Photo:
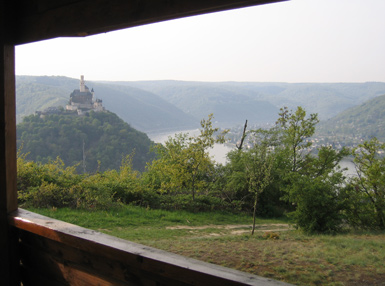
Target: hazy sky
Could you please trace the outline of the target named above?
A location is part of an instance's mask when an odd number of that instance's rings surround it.
[[[385,81],[385,0],[292,0],[290,1],[186,18],[138,27],[82,38],[62,38],[18,46],[16,50],[16,74],[21,75],[61,75],[76,78],[83,74],[86,80],[160,80],[164,79],[206,81],[311,82],[346,82]]]

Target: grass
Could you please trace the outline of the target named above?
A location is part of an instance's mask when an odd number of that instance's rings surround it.
[[[190,257],[251,273],[299,285],[385,285],[385,232],[371,233],[353,232],[331,236],[327,235],[316,235],[310,236],[288,227],[286,220],[270,220],[258,219],[256,235],[251,236],[251,227],[252,217],[244,215],[236,215],[225,213],[202,213],[174,212],[159,210],[148,210],[143,208],[127,206],[123,208],[107,211],[96,211],[92,212],[66,209],[30,209],[34,211],[55,218],[143,244]]]
[[[191,234],[192,232],[203,233],[209,233],[214,230],[209,227],[204,229],[194,230],[188,228],[174,229],[170,232],[169,227],[185,226],[190,227],[228,225],[248,225],[247,230],[252,219],[246,215],[234,215],[229,213],[217,212],[193,213],[182,211],[151,210],[134,206],[126,206],[106,211],[93,211],[65,209],[38,209],[30,208],[29,210],[37,213],[84,227],[96,230],[125,239],[145,244],[151,244],[153,240],[166,239],[176,239]],[[261,219],[256,222],[261,224],[282,223],[282,220],[266,219]]]

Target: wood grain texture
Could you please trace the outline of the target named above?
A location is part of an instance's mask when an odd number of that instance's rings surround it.
[[[41,278],[45,270],[46,275],[45,279],[59,279],[60,283],[68,283],[79,276],[79,280],[89,281],[96,279],[100,285],[145,285],[254,285],[268,286],[287,284],[188,258],[149,247],[117,238],[111,236],[19,209],[9,217],[9,223],[21,231],[21,249],[24,272],[31,273],[38,273]]]
[[[58,1],[36,0],[21,0],[19,6],[17,24],[18,32],[14,43],[19,44],[58,37],[69,36],[84,36],[126,28],[173,19],[207,13],[283,1],[287,0],[170,0],[62,0]]]

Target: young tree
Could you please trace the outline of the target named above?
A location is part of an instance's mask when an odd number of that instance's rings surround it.
[[[171,192],[188,190],[191,193],[193,201],[197,192],[206,188],[208,183],[206,179],[208,174],[214,171],[214,163],[209,154],[209,149],[213,147],[215,143],[224,143],[227,130],[216,136],[215,135],[219,130],[219,128],[213,128],[212,123],[213,116],[211,113],[206,121],[204,118],[201,122],[201,128],[199,136],[191,136],[181,133],[169,138],[164,145],[157,145],[156,148],[159,158],[147,166],[147,181],[161,192]]]
[[[292,215],[298,227],[308,232],[334,232],[338,231],[342,223],[343,198],[341,192],[345,178],[342,171],[338,166],[342,158],[348,155],[348,151],[344,149],[339,152],[330,147],[322,147],[317,150],[312,150],[318,154],[311,154],[312,144],[310,137],[314,135],[316,125],[319,121],[316,113],[306,118],[306,111],[299,106],[294,113],[287,110],[287,108],[281,109],[280,117],[277,123],[281,130],[282,145],[280,159],[283,162],[281,172],[284,184],[282,186],[286,193],[286,199],[294,205],[295,209]]]
[[[350,183],[350,195],[352,198],[352,202],[349,209],[350,219],[358,223],[360,227],[385,229],[385,157],[379,155],[385,150],[385,144],[380,142],[375,138],[372,139],[361,144],[356,148],[353,149],[352,154],[353,155],[357,173],[357,177],[353,178]]]
[[[316,113],[307,117],[306,112],[302,107],[298,107],[294,113],[286,108],[282,108],[275,126],[269,130],[254,130],[254,139],[259,144],[267,144],[273,152],[274,164],[270,174],[275,177],[273,181],[281,191],[282,197],[294,207],[292,215],[298,227],[308,232],[336,232],[341,224],[342,199],[339,194],[344,178],[342,172],[337,166],[341,159],[347,155],[347,151],[343,150],[339,152],[329,147],[322,147],[318,150],[318,154],[313,154],[311,137],[315,131],[315,126],[319,121]]]
[[[232,189],[236,192],[241,193],[244,199],[249,198],[253,207],[253,221],[252,234],[254,234],[258,202],[259,197],[269,185],[272,177],[271,174],[273,163],[273,157],[268,150],[267,145],[256,145],[252,148],[248,149],[237,149],[231,152],[228,156],[230,160],[228,167],[229,171],[227,174],[227,188]]]
[[[314,135],[316,124],[319,122],[317,114],[310,114],[310,117],[306,118],[306,111],[301,107],[297,107],[296,112],[289,111],[287,107],[284,107],[279,114],[279,118],[276,124],[281,134],[280,138],[282,146],[286,154],[291,172],[295,172],[300,171],[304,163],[307,159],[309,152],[305,152],[312,146],[312,142],[306,140]]]
[[[257,145],[248,152],[244,153],[245,172],[248,179],[248,187],[249,191],[253,196],[253,219],[252,236],[255,230],[256,215],[258,199],[260,195],[267,187],[270,183],[271,177],[271,172],[273,164],[273,156],[270,154],[266,145]]]
[[[261,129],[248,132],[249,142],[253,142],[253,146],[249,148],[238,148],[228,153],[228,163],[225,167],[227,180],[224,189],[226,193],[232,195],[236,200],[241,201],[244,208],[252,208],[253,216],[253,234],[255,229],[255,219],[257,214],[268,216],[280,215],[277,211],[282,203],[280,200],[279,192],[273,179],[276,175],[275,168],[275,159],[276,155],[273,146],[275,145],[277,134],[276,130],[264,130]],[[244,138],[245,134],[241,137]]]

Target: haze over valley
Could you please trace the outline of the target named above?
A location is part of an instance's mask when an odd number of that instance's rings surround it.
[[[385,141],[385,83],[378,82],[360,83],[296,83],[210,82],[165,81],[112,82],[86,82],[88,87],[93,90],[95,99],[101,100],[105,109],[121,118],[122,122],[107,116],[92,115],[91,119],[76,119],[68,122],[68,117],[52,119],[48,125],[29,117],[37,111],[44,112],[51,107],[65,107],[69,101],[69,94],[79,86],[79,79],[60,77],[17,76],[16,88],[17,98],[18,144],[24,146],[23,152],[30,152],[30,159],[45,162],[59,156],[70,166],[82,162],[82,144],[86,144],[86,160],[78,166],[79,171],[85,163],[89,171],[102,170],[119,167],[122,156],[136,153],[134,168],[144,170],[146,162],[155,156],[148,153],[150,149],[150,139],[157,143],[164,143],[167,138],[175,133],[186,132],[194,136],[198,134],[199,122],[210,114],[214,115],[214,125],[222,129],[230,129],[226,139],[231,145],[223,146],[218,144],[210,153],[218,163],[226,163],[226,153],[234,147],[241,137],[244,123],[248,119],[248,130],[272,127],[277,119],[280,108],[287,107],[294,110],[301,105],[308,114],[317,112],[321,121],[317,126],[313,147],[332,144],[334,148],[353,147],[375,136],[381,141]],[[108,129],[107,122],[115,122],[113,134]],[[56,134],[66,134],[71,138],[62,138]],[[28,118],[29,123],[20,124],[24,118]],[[139,136],[143,139],[136,139],[128,136]],[[116,150],[104,151],[111,148],[113,144]],[[92,124],[93,116],[97,120]],[[59,122],[66,122],[63,127]],[[98,160],[103,164],[98,167]],[[41,139],[38,135],[45,134]],[[31,122],[39,125],[34,126]]]
[[[261,126],[274,123],[280,108],[285,106],[292,110],[299,106],[304,107],[308,114],[317,112],[322,122],[330,119],[342,112],[379,96],[385,94],[385,83],[377,82],[357,83],[276,83],[215,82],[157,81],[115,82],[91,82],[87,81],[87,85],[95,90],[95,97],[103,100],[103,104],[107,110],[115,113],[133,127],[143,132],[155,134],[197,128],[201,119],[205,118],[209,114],[213,112],[216,126],[223,128],[231,128],[235,126],[243,126],[244,120],[248,120],[250,125]],[[17,76],[16,88],[17,96],[17,122],[20,123],[23,117],[45,109],[52,106],[64,106],[68,103],[69,95],[80,84],[78,79],[63,77],[57,77]]]

